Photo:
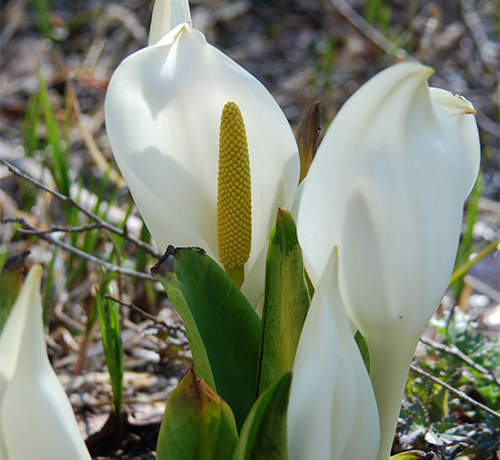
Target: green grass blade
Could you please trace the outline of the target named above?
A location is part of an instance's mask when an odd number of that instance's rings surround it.
[[[53,294],[54,280],[54,267],[58,251],[57,245],[55,246],[52,254],[52,258],[48,266],[47,271],[47,276],[44,285],[44,292],[42,301],[43,321],[44,325],[47,326],[49,321],[49,317],[51,304],[51,299]]]
[[[26,109],[24,125],[24,141],[26,156],[33,157],[34,153],[39,147],[40,143],[40,139],[38,131],[38,128],[40,120],[40,100],[39,93],[37,92],[30,95]]]
[[[479,252],[475,256],[475,257],[465,263],[461,266],[455,270],[450,279],[450,283],[453,283],[463,278],[474,265],[484,258],[489,254],[495,250],[499,248],[500,244],[499,240],[494,242],[492,242]]]
[[[470,254],[474,240],[473,235],[473,229],[479,215],[479,203],[482,193],[482,184],[479,178],[478,178],[469,198],[465,222],[465,227],[457,255],[455,270],[462,266],[467,262],[467,256]],[[456,298],[458,299],[463,286],[463,276],[455,280],[455,282],[451,285]]]
[[[61,146],[61,142],[58,124],[54,116],[51,106],[46,85],[40,70],[38,69],[37,73],[39,82],[40,92],[40,101],[44,111],[46,127],[47,127],[47,138],[48,144],[52,151],[52,165],[51,169],[54,176],[55,181],[60,192],[66,196],[70,196],[70,182],[68,174],[69,168],[69,155],[65,155]]]
[[[52,39],[50,20],[50,4],[48,0],[31,0],[30,2],[33,7],[35,13],[37,26],[40,30],[45,38]]]
[[[123,406],[122,402],[124,365],[123,358],[123,351],[120,332],[119,313],[118,308],[116,304],[108,301],[105,302],[99,292],[96,294],[96,304],[106,363],[108,369],[113,395],[113,410],[116,416],[119,429],[122,428],[123,420]]]

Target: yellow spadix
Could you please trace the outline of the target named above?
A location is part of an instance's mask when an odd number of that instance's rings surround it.
[[[243,266],[248,260],[251,252],[252,234],[252,214],[250,162],[246,132],[242,114],[237,104],[229,101],[223,108],[220,125],[217,202],[217,230],[219,257],[227,272],[239,287],[242,283],[244,278]]]

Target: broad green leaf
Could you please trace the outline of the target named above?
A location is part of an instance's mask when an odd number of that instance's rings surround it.
[[[284,460],[288,459],[286,420],[290,386],[292,375],[290,371],[286,371],[283,375],[278,378],[257,400],[249,414],[242,428],[239,441],[232,460]]]
[[[169,247],[165,255],[151,271],[154,277],[162,283],[171,302],[184,320],[187,335],[198,375],[231,406],[238,426],[240,428],[256,398],[256,385],[261,333],[261,321],[248,301],[219,265],[201,250],[194,248],[184,248],[176,249]]]
[[[0,334],[14,305],[20,291],[23,283],[25,263],[26,259],[30,253],[30,251],[26,250],[8,259],[1,269],[0,278]]]
[[[234,417],[228,404],[222,399],[191,369],[168,397],[158,440],[157,455],[157,460],[231,460],[238,439]]]
[[[305,277],[301,251],[297,238],[295,224],[291,215],[286,209],[280,208],[271,236],[267,258],[262,335],[261,366],[259,378],[259,395],[285,371],[292,368],[296,350],[302,328],[310,303],[309,291]]]

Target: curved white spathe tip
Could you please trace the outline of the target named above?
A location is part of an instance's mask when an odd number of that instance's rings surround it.
[[[466,160],[470,164],[465,169],[469,172],[469,176],[464,182],[470,186],[465,188],[466,196],[468,196],[473,187],[479,172],[481,156],[479,134],[475,115],[476,111],[470,101],[461,96],[439,88],[429,88],[430,94],[433,100],[439,104],[440,106],[450,118],[460,142],[466,155]]]
[[[471,102],[466,99],[462,96],[450,92],[440,88],[431,87],[429,90],[431,97],[437,102],[438,102],[448,116],[450,117],[458,115],[475,114],[477,113]]]
[[[360,353],[352,334],[338,287],[338,274],[337,251],[333,250],[324,273],[317,287],[303,327],[293,368],[293,377],[287,416],[289,456],[291,460],[313,459],[318,460],[375,460],[379,451],[380,434],[377,407],[371,383]]]
[[[2,459],[11,460],[35,459],[40,460],[91,460],[90,455],[81,436],[73,411],[65,392],[52,368],[48,359],[43,331],[40,288],[42,271],[40,266],[32,267],[0,338],[0,352],[2,387],[0,394],[0,408]]]
[[[156,44],[175,27],[181,24],[191,22],[190,10],[188,0],[156,0],[153,9],[148,45],[151,46]]]
[[[370,374],[379,407],[382,435],[379,459],[386,460],[389,456],[409,365],[419,337],[438,305],[447,287],[453,268],[460,234],[464,202],[477,176],[479,161],[479,144],[474,116],[462,112],[472,110],[464,100],[436,91],[429,91],[427,80],[433,70],[419,64],[403,63],[385,70],[369,81],[346,102],[328,130],[305,180],[298,209],[297,228],[306,266],[310,266],[318,278],[325,269],[328,249],[339,247],[339,285],[349,318],[362,334],[370,349],[371,367]]]

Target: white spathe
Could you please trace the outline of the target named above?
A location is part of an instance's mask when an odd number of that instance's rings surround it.
[[[275,220],[278,207],[291,207],[297,187],[300,167],[295,138],[285,116],[274,99],[261,83],[237,64],[207,42],[202,33],[184,23],[177,26],[154,45],[138,51],[122,62],[115,72],[109,85],[105,103],[106,126],[113,153],[135,201],[157,245],[164,251],[168,245],[202,247],[213,259],[218,260],[216,216],[219,126],[223,106],[231,100],[241,109],[247,131],[252,185],[252,249],[249,261],[245,265],[245,282],[241,289],[254,306],[263,293],[265,253],[270,232]],[[155,26],[162,30],[172,22],[168,17]]]
[[[41,283],[42,267],[36,266],[31,269],[3,330],[0,339],[0,456],[1,460],[24,460],[28,459],[47,460],[91,460],[90,455],[82,438],[70,403],[65,392],[51,366],[47,354],[43,330],[40,288]]]
[[[429,90],[427,80],[433,70],[419,64],[404,63],[393,66],[374,77],[346,102],[329,128],[304,183],[298,207],[297,227],[306,265],[313,281],[317,281],[325,269],[329,249],[338,246],[340,288],[349,318],[363,335],[369,347],[371,362],[370,374],[379,408],[382,435],[379,460],[388,460],[408,370],[418,339],[444,294],[452,272],[460,234],[464,201],[472,188],[478,173],[480,152],[477,128],[472,106],[464,99],[442,90]]]
[[[318,460],[376,460],[379,451],[380,433],[377,406],[371,383],[360,353],[351,331],[338,286],[338,273],[337,252],[335,249],[332,253],[314,294],[301,334],[293,367],[293,374],[287,420],[289,456],[291,460],[313,459]]]
[[[190,10],[188,1],[184,0],[157,0],[154,5],[151,22],[148,46],[151,46],[156,44],[175,27],[181,24],[191,22]]]

